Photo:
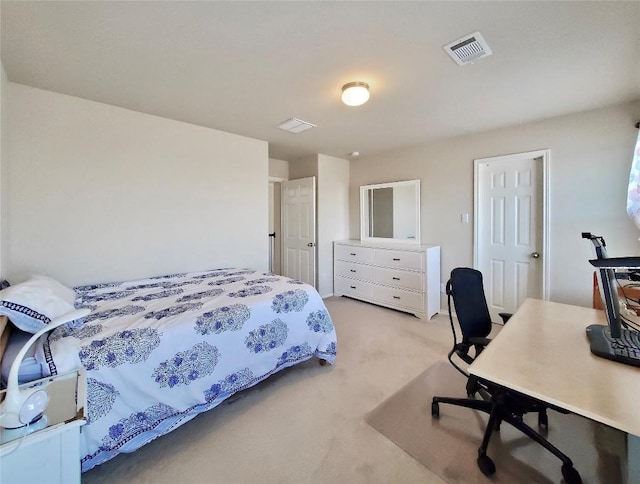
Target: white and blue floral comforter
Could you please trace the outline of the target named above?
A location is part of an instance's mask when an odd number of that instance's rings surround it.
[[[197,414],[216,406],[234,393],[252,386],[278,371],[316,356],[333,364],[336,354],[336,333],[330,316],[319,294],[310,286],[295,280],[247,269],[218,269],[204,272],[178,274],[136,281],[78,287],[76,307],[88,307],[93,311],[82,321],[64,325],[52,332],[41,353],[53,375],[83,366],[87,369],[88,423],[82,430],[82,471],[87,470],[112,458],[120,452],[131,452],[193,418]]]

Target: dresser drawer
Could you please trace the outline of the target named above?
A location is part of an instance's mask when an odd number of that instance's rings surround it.
[[[372,281],[374,280],[374,267],[372,266],[356,263],[344,261],[336,261],[335,266],[335,271],[336,275],[350,278],[354,278]]]
[[[423,270],[423,254],[420,252],[414,252],[397,250],[378,249],[374,249],[374,263],[383,266],[419,270]]]
[[[375,286],[373,293],[375,299],[388,304],[418,311],[424,311],[424,293],[416,293],[404,290],[389,287]]]
[[[391,269],[387,268],[375,267],[375,271],[374,280],[376,283],[419,291],[424,291],[424,274],[421,272],[410,272],[397,269]]]
[[[335,284],[334,293],[350,296],[371,299],[373,296],[373,286],[368,283],[339,276],[335,278]]]
[[[335,258],[341,260],[365,263],[373,263],[373,248],[339,245],[334,246]]]

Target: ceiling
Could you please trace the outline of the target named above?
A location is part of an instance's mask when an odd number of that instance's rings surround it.
[[[367,155],[451,137],[640,99],[640,2],[414,2],[335,2],[323,1],[277,2],[154,2],[1,1],[1,58],[10,81],[268,141],[270,157],[292,161],[317,152],[346,159],[352,151]],[[494,54],[466,66],[457,66],[441,47],[473,31],[481,32]],[[371,87],[371,100],[361,107],[347,107],[340,102],[341,85],[351,81],[366,81]],[[276,125],[292,116],[314,124],[318,127],[296,135],[278,129]]]

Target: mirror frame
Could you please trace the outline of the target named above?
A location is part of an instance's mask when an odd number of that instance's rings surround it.
[[[370,242],[378,242],[382,243],[387,242],[413,244],[420,244],[421,237],[420,212],[420,179],[415,180],[403,181],[360,186],[360,240]],[[372,237],[368,236],[369,222],[369,209],[367,192],[372,189],[400,187],[403,186],[414,186],[415,196],[416,217],[415,219],[416,239],[405,239],[378,237]]]

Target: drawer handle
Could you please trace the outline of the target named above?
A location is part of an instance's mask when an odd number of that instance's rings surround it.
[[[401,279],[397,277],[392,277],[393,280],[399,281]]]
[[[356,289],[356,286],[350,286],[351,289]]]
[[[352,269],[350,269],[350,272],[356,273],[356,270]]]
[[[399,299],[397,300],[402,299],[398,296],[393,296],[394,299]]]
[[[400,261],[400,258],[394,258],[391,260],[396,261]]]
[[[351,256],[355,256],[358,254],[354,253],[350,253]]]

